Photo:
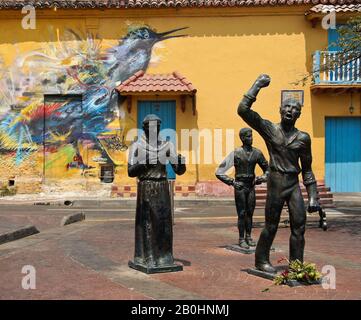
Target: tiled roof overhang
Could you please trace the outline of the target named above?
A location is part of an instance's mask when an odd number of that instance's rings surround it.
[[[170,74],[145,74],[144,71],[138,71],[138,72],[118,86],[116,89],[120,94],[127,95],[139,93],[170,93],[183,94],[194,95],[197,90],[193,87],[192,83],[179,73],[178,72],[174,72]]]
[[[264,6],[283,6],[306,5],[315,5],[319,4],[328,5],[334,5],[357,4],[361,3],[361,0],[15,0],[11,1],[7,0],[0,0],[0,9],[20,9],[26,5],[30,5],[40,9],[52,8],[73,9],[105,9],[128,8],[165,8],[188,7],[231,7]]]
[[[320,22],[322,18],[331,13],[334,13],[337,17],[338,21],[344,21],[348,20],[352,16],[361,14],[361,0],[359,0],[354,4],[333,5],[321,4],[314,6],[305,12],[305,16],[307,20],[311,21],[313,28],[319,20]]]
[[[308,10],[305,14],[306,16],[314,14],[327,14],[331,12],[342,13],[352,13],[361,12],[361,3],[359,4],[338,5],[328,5],[320,4],[315,6]]]

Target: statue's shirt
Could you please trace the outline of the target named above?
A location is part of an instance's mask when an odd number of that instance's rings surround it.
[[[309,184],[316,181],[311,168],[312,159],[311,150],[311,140],[308,134],[295,128],[292,132],[287,135],[280,124],[275,124],[267,120],[261,118],[259,114],[251,109],[247,109],[242,115],[243,120],[258,132],[264,139],[268,149],[270,157],[270,170],[277,171],[283,173],[291,173],[298,174],[302,171],[304,183]],[[299,162],[299,161],[301,161],[301,167]]]
[[[226,176],[226,172],[233,166],[235,167],[235,179],[241,181],[247,181],[252,182],[255,178],[255,168],[258,163],[264,172],[267,171],[268,165],[267,161],[260,150],[256,148],[252,148],[249,153],[242,147],[236,149],[228,155],[220,165],[215,174],[224,182],[228,184],[228,179],[229,181],[233,180],[230,177]],[[227,181],[223,180],[226,179]]]
[[[271,124],[267,129],[268,135],[265,140],[270,156],[270,168],[275,171],[286,173],[295,173],[299,174],[301,171],[299,160],[308,150],[310,146],[310,139],[306,133],[302,132],[295,128],[293,132],[287,137],[280,124]]]
[[[235,172],[235,176],[236,180],[248,179],[253,180],[255,177],[255,169],[257,162],[263,170],[266,171],[268,167],[268,164],[261,151],[255,148],[252,148],[251,152],[247,153],[245,149],[241,147],[236,149],[233,153],[234,161]]]

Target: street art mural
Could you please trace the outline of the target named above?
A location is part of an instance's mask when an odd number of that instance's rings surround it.
[[[123,38],[111,46],[93,35],[81,36],[79,32],[68,29],[55,41],[44,43],[41,49],[19,54],[11,65],[6,65],[0,56],[0,164],[4,170],[13,171],[31,166],[41,175],[51,178],[62,178],[81,174],[86,175],[99,164],[118,166],[123,164],[121,154],[128,149],[124,139],[128,127],[135,127],[134,119],[127,119],[127,113],[121,108],[122,98],[117,95],[114,88],[139,70],[146,71],[150,63],[154,46],[164,40],[185,35],[173,33],[186,28],[180,28],[159,33],[148,26],[131,25]]]

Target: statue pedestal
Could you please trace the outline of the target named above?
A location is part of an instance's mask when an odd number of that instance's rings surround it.
[[[231,245],[225,246],[225,249],[241,253],[246,254],[251,254],[255,253],[256,249],[256,247],[251,247],[248,249],[240,247],[238,244],[235,244]]]
[[[263,278],[273,281],[277,275],[277,274],[270,273],[266,272],[253,268],[252,269],[248,269],[246,270],[248,274],[249,274]]]
[[[144,265],[139,264],[135,264],[133,261],[129,261],[128,264],[129,267],[138,271],[148,274],[161,273],[174,272],[183,271],[183,266],[174,264],[175,265],[156,267],[148,267]]]
[[[282,267],[276,267],[277,271],[277,273],[275,274],[262,271],[254,268],[246,270],[248,274],[249,274],[273,281],[276,277],[276,276],[288,268],[284,266],[280,266]],[[322,279],[321,279],[317,281],[313,281],[312,283],[306,283],[300,282],[296,280],[291,280],[287,281],[286,285],[290,286],[288,287],[293,287],[309,285],[318,285],[322,283]]]
[[[232,245],[228,245],[224,247],[225,249],[241,253],[246,254],[254,254],[256,250],[256,247],[250,247],[249,249],[241,248],[238,244],[234,244]],[[275,251],[275,248],[273,247],[272,246],[271,251]]]

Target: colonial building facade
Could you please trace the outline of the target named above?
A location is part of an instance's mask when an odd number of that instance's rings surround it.
[[[246,125],[236,113],[239,100],[260,73],[266,73],[272,77],[271,85],[260,94],[254,108],[261,116],[278,123],[281,100],[293,95],[303,103],[302,115],[297,124],[298,128],[309,133],[312,139],[313,167],[317,179],[335,191],[361,192],[361,72],[360,59],[353,62],[349,69],[322,71],[322,64],[339,50],[331,45],[337,38],[337,28],[324,28],[323,19],[331,11],[336,13],[336,27],[346,22],[350,17],[361,13],[360,0],[296,0],[202,1],[190,0],[168,1],[159,0],[59,1],[20,1],[0,1],[0,69],[0,175],[2,184],[16,188],[17,193],[35,193],[45,191],[109,191],[110,196],[135,197],[135,182],[127,177],[127,153],[129,145],[139,136],[141,121],[147,113],[155,113],[162,118],[162,138],[174,141],[188,160],[187,173],[175,180],[178,195],[226,195],[232,192],[217,182],[214,173],[222,158],[239,143],[238,130]],[[253,144],[267,155],[266,147],[261,137],[255,132]],[[169,179],[175,178],[173,172],[169,170]]]

